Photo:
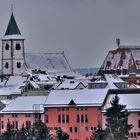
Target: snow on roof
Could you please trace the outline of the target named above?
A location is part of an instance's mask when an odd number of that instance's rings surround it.
[[[40,53],[36,54],[32,53],[26,53],[25,56],[25,60],[27,68],[27,69],[32,70],[38,69],[47,71],[48,72],[56,72],[67,71],[71,71],[71,70],[70,66],[66,58],[63,53]]]
[[[24,82],[24,80],[25,82],[27,78],[26,77],[18,76],[10,76],[7,82],[6,81],[6,86],[19,86],[23,84]]]
[[[73,100],[76,104],[76,106],[101,106],[105,98],[108,91],[108,89],[84,89],[82,90],[52,90],[49,95],[45,103],[45,106],[48,107],[53,107],[64,106],[68,106],[71,100]]]
[[[126,109],[128,109],[130,111],[140,111],[140,94],[138,93],[131,93],[133,94],[127,93],[129,94],[126,93],[124,94],[117,94],[120,99],[119,102],[121,104],[126,105]],[[109,95],[106,101],[104,108],[104,110],[109,107],[111,106],[110,101],[112,101],[113,97],[115,97],[115,94],[109,94]]]
[[[47,96],[21,96],[23,97],[18,97],[14,100],[0,112],[3,113],[34,113],[38,111],[38,113],[43,113],[44,109],[43,108],[43,104],[45,103]]]
[[[140,88],[140,85],[134,84],[132,84],[128,86],[129,89],[133,89]]]
[[[20,87],[14,86],[7,86],[5,87],[1,87],[0,90],[0,96],[14,95],[20,95],[21,93],[21,89],[18,88]]]
[[[1,40],[7,40],[11,39],[20,40],[20,39],[25,40],[25,38],[21,35],[6,35],[2,37]]]
[[[5,100],[0,100],[3,104],[7,106],[9,104],[14,100],[9,99],[11,100],[7,99]]]
[[[122,76],[128,74],[130,72],[130,68],[132,65],[133,63],[134,71],[134,72],[139,74],[140,64],[140,46],[120,46],[118,49],[109,51],[109,52],[104,61],[100,69],[100,71],[104,71],[105,70],[110,71],[110,73],[114,72],[110,70],[115,70],[115,74],[116,70],[120,70],[120,72],[119,72]]]
[[[110,89],[118,89],[117,85],[116,87],[114,83],[127,83],[124,81],[116,75],[108,74],[104,74],[106,80]]]
[[[39,85],[35,82],[34,81],[30,81],[31,85],[36,89],[39,89]]]
[[[48,75],[42,74],[38,74],[38,76],[37,76],[40,81],[46,81],[50,80],[50,77]]]
[[[74,80],[65,80],[55,89],[75,89],[81,82],[83,85],[84,87],[84,85],[80,80],[76,80],[72,79]]]

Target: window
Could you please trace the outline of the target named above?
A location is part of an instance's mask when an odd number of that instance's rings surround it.
[[[138,126],[140,129],[140,120],[138,120]]]
[[[7,61],[5,64],[5,68],[8,69],[9,67],[9,63]]]
[[[86,114],[85,117],[85,122],[88,122],[88,118]]]
[[[46,122],[47,124],[48,122],[48,115],[45,116]]]
[[[69,127],[69,131],[72,132],[72,127]]]
[[[66,122],[69,123],[69,115],[66,115]]]
[[[19,62],[17,62],[17,68],[21,68],[21,63]]]
[[[84,115],[82,113],[81,118],[81,122],[84,122]]]
[[[137,135],[140,136],[140,132],[138,132]]]
[[[31,121],[26,121],[25,124],[26,124],[26,128],[30,127],[31,125]]]
[[[5,50],[9,50],[9,44],[6,43],[5,48]]]
[[[58,115],[58,123],[61,123],[61,115]]]
[[[30,117],[32,115],[28,114],[25,114],[25,117]]]
[[[77,127],[74,127],[74,130],[77,134]]]
[[[87,123],[88,122],[88,118],[87,114],[80,114],[82,115],[77,115],[77,120],[78,124],[79,122],[83,123],[86,122]]]
[[[134,138],[136,138],[136,132],[134,132]]]
[[[15,126],[16,124],[15,128],[18,129],[18,121],[15,121]]]
[[[62,122],[65,123],[65,115],[62,115]]]
[[[2,121],[1,124],[1,128],[4,129],[4,121]]]
[[[18,117],[18,115],[17,114],[13,114],[12,117]]]
[[[130,133],[130,137],[133,138],[133,133]]]
[[[18,43],[17,43],[15,48],[17,49],[15,50],[20,50],[21,48],[20,44]]]
[[[78,124],[80,121],[80,117],[81,116],[77,115],[77,120]]]

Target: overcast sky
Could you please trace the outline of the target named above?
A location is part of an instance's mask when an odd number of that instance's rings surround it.
[[[130,45],[140,45],[140,0],[0,0],[0,36],[3,36],[7,27],[11,13],[10,8],[11,4],[15,5],[14,6],[14,15],[21,32],[24,37],[26,38],[25,43],[25,48],[26,52],[45,52],[51,53],[60,52],[64,51],[66,56],[73,68],[84,67],[99,67],[103,62],[109,50],[117,48],[115,41],[115,39],[119,37],[121,40],[121,44]]]

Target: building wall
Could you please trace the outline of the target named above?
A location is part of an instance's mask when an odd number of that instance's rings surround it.
[[[46,108],[45,115],[45,121],[46,125],[52,129],[52,131],[61,127],[62,130],[66,132],[70,135],[70,140],[85,140],[89,139],[89,138],[94,130],[97,128],[98,124],[98,119],[100,112],[101,111],[97,108],[99,107],[82,107],[78,108],[74,107],[69,107],[65,108]],[[77,119],[78,114],[80,116],[79,119],[79,123]],[[82,114],[84,119],[82,122]],[[68,122],[67,117],[68,115],[69,120]],[[58,117],[62,116],[61,117],[61,118]],[[64,119],[65,117],[65,121]],[[86,119],[87,117],[87,121]]]
[[[30,122],[32,125],[35,120],[35,118],[34,114],[24,113],[22,114],[1,114],[0,118],[1,117],[0,133],[1,132],[7,131],[6,130],[6,129],[8,121],[9,120],[12,125],[14,121],[15,125],[14,129],[15,127],[15,129],[20,129],[21,127],[22,129],[23,123],[25,128],[26,126],[26,121],[30,121]],[[44,116],[43,113],[41,116],[41,120],[44,121]],[[17,123],[17,128],[16,127],[16,121]]]

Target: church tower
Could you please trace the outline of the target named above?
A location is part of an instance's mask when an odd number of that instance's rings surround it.
[[[2,63],[2,69],[3,75],[17,75],[21,74],[24,70],[25,57],[24,50],[24,40],[25,40],[22,36],[18,27],[16,21],[14,17],[13,12],[11,12],[11,16],[5,34],[2,38],[2,60],[1,65]]]

